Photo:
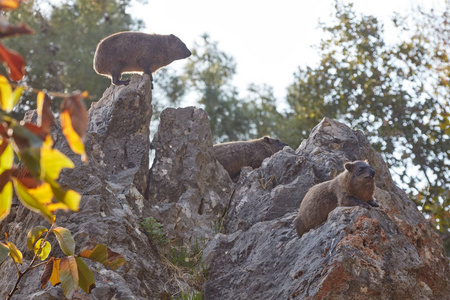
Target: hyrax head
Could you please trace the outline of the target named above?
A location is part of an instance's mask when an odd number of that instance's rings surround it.
[[[371,167],[366,161],[357,161],[353,162],[349,162],[344,165],[345,169],[351,174],[352,182],[359,185],[373,185],[374,183],[375,172]]]
[[[263,141],[269,145],[270,145],[271,149],[273,149],[273,151],[277,152],[281,150],[286,146],[288,146],[288,144],[282,142],[278,139],[274,139],[269,137],[270,136],[265,136],[264,138],[263,136]]]
[[[187,47],[179,38],[172,34],[170,34],[168,39],[170,47],[174,52],[175,57],[174,58],[175,60],[179,59],[183,59],[189,57],[191,54],[191,52]]]

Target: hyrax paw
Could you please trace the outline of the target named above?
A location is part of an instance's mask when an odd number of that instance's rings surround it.
[[[370,200],[369,202],[368,200],[368,204],[371,206],[376,207],[380,207],[380,204],[374,200]]]

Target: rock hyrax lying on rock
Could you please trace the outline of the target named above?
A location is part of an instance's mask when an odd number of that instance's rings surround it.
[[[249,166],[253,168],[257,168],[260,167],[264,159],[283,149],[287,144],[277,139],[273,139],[267,136],[265,137],[248,141],[239,141],[223,143],[214,145],[214,153],[215,157],[225,169],[233,181],[237,180],[241,171],[244,166]]]
[[[98,45],[94,57],[94,69],[98,74],[110,77],[114,85],[128,84],[129,80],[120,81],[122,73],[128,73],[143,72],[149,75],[152,81],[152,73],[176,60],[183,59],[189,57],[191,53],[184,43],[180,39],[174,35],[167,35],[149,34],[138,32],[120,32],[111,35],[102,40]]]
[[[375,171],[364,161],[347,162],[344,166],[346,170],[333,179],[316,185],[310,188],[302,201],[297,215],[293,223],[299,237],[301,237],[304,233],[326,221],[328,214],[338,206],[361,206],[369,209],[372,207],[380,207],[373,197],[375,186],[375,180],[374,182]]]

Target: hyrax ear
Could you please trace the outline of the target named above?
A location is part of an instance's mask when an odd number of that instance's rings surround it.
[[[350,172],[352,172],[354,168],[354,164],[351,162],[346,163],[344,165],[345,169],[346,169]]]
[[[271,144],[272,141],[271,140],[269,136],[264,136],[263,140],[265,140],[263,141],[269,144]]]
[[[171,34],[169,36],[169,42],[172,43],[176,42],[177,39],[175,35]]]

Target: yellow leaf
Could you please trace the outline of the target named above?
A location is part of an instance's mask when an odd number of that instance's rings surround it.
[[[74,153],[81,155],[81,160],[86,163],[87,159],[84,144],[82,140],[82,139],[74,129],[72,125],[72,122],[69,111],[65,110],[67,111],[62,111],[60,115],[62,130],[65,137],[70,147]]]
[[[6,241],[6,243],[9,249],[10,250],[9,255],[16,263],[22,264],[23,255],[22,255],[21,251],[19,251],[13,243]]]
[[[34,249],[33,248],[35,244],[37,239],[39,239],[42,235],[44,233],[48,231],[48,230],[45,226],[39,225],[30,230],[28,233],[27,238],[27,246],[30,251]]]
[[[11,101],[14,108],[15,107],[19,101],[21,96],[24,89],[23,87],[17,87],[13,92],[11,97],[12,97]]]
[[[42,145],[42,147],[49,148],[51,148],[53,145],[53,141],[50,134],[46,135],[46,137]]]
[[[46,182],[42,182],[40,185],[35,188],[26,188],[29,195],[33,197],[37,202],[44,205],[47,204],[51,203],[51,202],[53,198],[53,192],[50,185]]]
[[[7,170],[11,169],[13,165],[14,155],[13,149],[9,143],[5,140],[0,139],[0,174]]]
[[[51,245],[49,242],[45,241],[44,242],[42,238],[35,243],[34,250],[35,255],[37,252],[40,260],[45,260],[48,256],[51,250]],[[40,244],[43,243],[43,245]]]
[[[49,178],[55,180],[58,178],[60,173],[63,168],[74,168],[74,163],[66,156],[58,150],[53,148],[41,147],[41,178]]]
[[[9,215],[11,207],[12,201],[12,197],[13,193],[12,188],[12,184],[11,182],[7,182],[4,186],[2,190],[0,192],[0,221],[1,221]]]
[[[79,203],[81,199],[81,195],[76,192],[72,190],[68,190],[65,194],[63,200],[64,204],[68,206],[68,208],[74,211],[78,211],[79,209]]]
[[[72,190],[64,190],[59,186],[57,182],[50,178],[46,177],[46,181],[50,184],[54,195],[55,203],[49,204],[49,210],[52,211],[58,209],[70,209],[77,212],[79,208],[79,204],[81,197],[78,193]]]
[[[52,189],[48,183],[44,183],[35,188],[29,189],[18,180],[16,178],[12,178],[13,180],[15,190],[18,197],[22,204],[32,211],[39,213],[46,218],[49,223],[53,223],[54,219],[54,216],[51,212],[45,205],[50,203],[53,196]]]
[[[5,76],[0,76],[0,97],[1,109],[8,112],[13,108],[13,103],[12,105],[11,99],[12,89],[8,81]]]
[[[55,259],[53,263],[53,271],[50,278],[50,283],[54,286],[56,286],[59,282],[60,284],[59,271],[60,259]]]

